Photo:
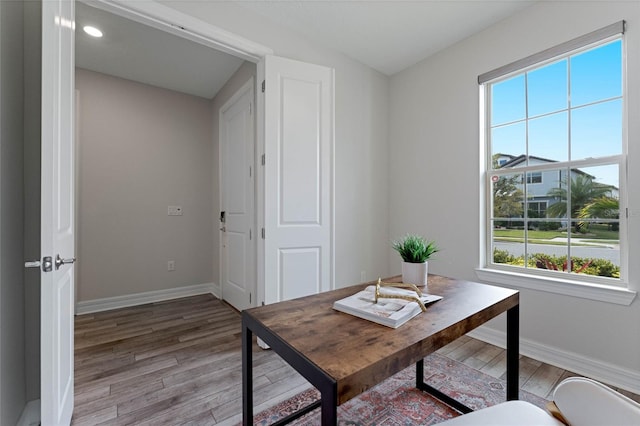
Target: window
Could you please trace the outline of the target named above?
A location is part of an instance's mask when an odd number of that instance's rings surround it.
[[[547,201],[539,202],[532,201],[527,203],[527,211],[528,217],[533,218],[542,218],[546,217]]]
[[[542,183],[542,172],[532,172],[527,174],[527,184],[540,183]]]
[[[625,24],[621,22],[589,35],[479,77],[485,93],[486,163],[486,268],[530,274],[534,276],[618,286],[625,282],[625,243],[626,215],[621,213],[621,202],[626,189],[624,169],[626,165],[624,77],[622,32]]]

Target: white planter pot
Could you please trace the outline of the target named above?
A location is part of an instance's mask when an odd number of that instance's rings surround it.
[[[414,263],[402,262],[402,279],[403,283],[409,283],[414,284],[418,286],[423,286],[427,285],[428,266],[428,262],[420,263]]]

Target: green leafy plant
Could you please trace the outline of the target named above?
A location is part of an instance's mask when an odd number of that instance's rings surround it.
[[[398,241],[394,241],[392,244],[393,249],[399,253],[404,262],[413,263],[422,263],[426,261],[435,253],[439,251],[434,241],[428,241],[419,235],[407,234],[405,237]]]
[[[604,277],[616,278],[620,278],[620,269],[609,260],[603,259],[572,257],[572,262],[567,262],[567,256],[556,256],[540,253],[530,254],[526,267],[553,270],[567,272],[571,269],[571,272]],[[493,255],[493,263],[507,264],[515,266],[525,267],[524,256],[514,256],[507,251],[494,248]]]

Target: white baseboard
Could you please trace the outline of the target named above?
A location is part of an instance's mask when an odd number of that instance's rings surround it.
[[[211,293],[217,298],[221,300],[223,299],[222,297],[222,293],[219,285],[215,283],[211,283]]]
[[[26,404],[16,426],[36,426],[40,425],[40,399],[30,401]]]
[[[219,298],[219,292],[217,286],[213,283],[206,283],[196,285],[167,289],[146,292],[120,296],[84,301],[76,303],[76,314],[84,314],[110,310],[156,302],[197,295],[202,294],[212,294]]]
[[[634,371],[608,363],[592,359],[576,353],[565,351],[533,341],[520,337],[520,354],[585,376],[640,395],[640,371]],[[503,348],[506,346],[506,333],[489,328],[484,325],[468,333],[469,336]]]

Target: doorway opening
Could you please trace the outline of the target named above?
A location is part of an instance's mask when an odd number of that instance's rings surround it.
[[[224,299],[219,259],[223,248],[216,218],[223,209],[220,203],[219,154],[219,110],[241,84],[250,79],[255,82],[256,68],[254,64],[187,39],[113,13],[77,2],[76,17],[78,28],[88,25],[102,28],[103,39],[95,39],[79,31],[76,35],[76,87],[79,93],[77,155],[78,176],[77,195],[78,236],[77,253],[82,260],[77,267],[77,313],[94,311],[208,291]],[[254,254],[255,246],[244,244],[243,251],[233,250],[228,255],[238,257],[239,262]],[[253,161],[254,140],[247,149]],[[137,295],[136,300],[125,300],[128,295]]]

